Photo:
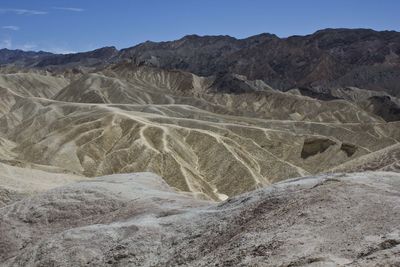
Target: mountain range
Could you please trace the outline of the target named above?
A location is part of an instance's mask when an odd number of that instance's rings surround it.
[[[246,76],[250,80],[262,80],[274,88],[285,91],[294,87],[319,88],[324,89],[341,86],[352,86],[379,91],[384,91],[399,97],[400,88],[398,82],[400,75],[400,33],[393,31],[377,31],[366,29],[324,29],[307,36],[292,36],[285,38],[280,38],[272,34],[262,34],[242,39],[238,39],[228,36],[205,36],[189,35],[175,41],[163,42],[147,42],[118,51],[115,47],[105,47],[89,52],[64,55],[59,55],[42,52],[31,52],[15,51],[4,49],[0,51],[0,64],[14,64],[25,67],[51,68],[80,66],[95,67],[104,65],[110,62],[118,62],[122,60],[130,60],[139,65],[146,65],[169,69],[177,69],[187,71],[200,76],[209,76],[221,73],[233,73]]]
[[[399,187],[400,153],[400,33],[393,31],[375,31],[367,29],[325,29],[310,35],[281,38],[272,34],[262,34],[243,39],[226,36],[186,36],[178,40],[165,42],[147,42],[121,50],[111,47],[73,54],[59,54],[0,49],[0,261],[6,266],[173,266],[177,265],[208,266],[256,266],[263,262],[268,266],[368,266],[399,264],[400,230],[395,222],[400,220],[397,204]]]

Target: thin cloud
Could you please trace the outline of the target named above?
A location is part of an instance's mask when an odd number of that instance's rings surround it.
[[[51,47],[47,49],[42,49],[45,51],[50,52],[56,54],[69,54],[76,53],[76,51],[71,50],[61,47]]]
[[[60,10],[75,12],[82,12],[85,10],[81,8],[71,7],[53,7],[53,9]]]
[[[28,43],[21,45],[14,48],[26,51],[31,51],[37,48],[37,45],[33,43]]]
[[[2,26],[2,29],[9,30],[17,31],[20,30],[20,27],[12,25],[8,25],[6,26]]]
[[[38,46],[34,43],[32,42],[26,43],[22,45],[15,44],[13,43],[11,38],[5,38],[1,40],[0,41],[0,48],[15,49],[27,51],[31,51],[37,48]]]
[[[17,15],[44,15],[49,13],[45,11],[34,10],[26,9],[25,9],[5,8],[0,8],[0,13],[13,13]]]
[[[12,40],[8,38],[6,39],[4,39],[0,41],[0,48],[4,48],[11,49],[12,47]]]

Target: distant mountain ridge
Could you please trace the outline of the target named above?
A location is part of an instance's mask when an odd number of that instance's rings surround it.
[[[64,67],[64,68],[80,66],[93,66],[106,63],[118,54],[118,50],[114,47],[104,47],[92,51],[67,54],[57,54],[41,51],[37,52],[17,50],[1,49],[0,52],[0,66],[9,65],[13,65],[23,67],[41,68],[54,67]]]
[[[144,65],[153,66],[165,69],[177,69],[187,71],[202,76],[218,75],[225,73],[244,75],[250,80],[258,79],[273,87],[284,91],[298,87],[317,88],[320,92],[329,88],[351,86],[377,91],[385,91],[394,96],[400,96],[400,33],[393,31],[376,31],[368,29],[325,29],[306,36],[291,36],[287,38],[281,38],[272,34],[261,34],[242,39],[238,39],[228,36],[208,36],[188,35],[178,40],[165,42],[152,42],[148,41],[135,46],[117,51],[116,47],[107,47],[88,52],[64,55],[60,55],[43,52],[25,52],[18,50],[0,49],[0,65],[11,65],[51,69],[82,67],[98,68],[123,61],[131,61],[138,65]]]
[[[0,50],[0,64],[2,65],[13,64],[21,64],[26,65],[31,64],[35,64],[40,60],[45,57],[54,55],[56,55],[51,53],[42,51],[36,52],[30,51],[16,50],[12,50],[5,48],[1,49]]]

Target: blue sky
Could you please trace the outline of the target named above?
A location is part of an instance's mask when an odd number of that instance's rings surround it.
[[[0,0],[0,48],[31,50],[43,50],[60,53],[64,53],[90,50],[100,47],[113,45],[119,48],[125,48],[147,40],[158,41],[177,39],[187,34],[210,35],[229,35],[240,38],[264,32],[274,33],[282,37],[308,34],[323,28],[370,28],[378,30],[393,30],[400,31],[400,0],[282,0],[278,1],[258,0],[146,0],[8,0]]]

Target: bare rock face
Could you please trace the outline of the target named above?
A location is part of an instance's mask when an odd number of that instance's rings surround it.
[[[280,38],[276,35],[264,33],[243,39],[238,39],[228,36],[207,36],[189,35],[177,40],[166,42],[153,42],[149,41],[119,51],[113,47],[106,47],[88,52],[64,55],[41,52],[26,52],[18,50],[0,49],[0,65],[12,65],[53,70],[71,68],[81,69],[102,67],[114,62],[119,62],[127,60],[132,61],[139,65],[145,65],[159,67],[167,69],[179,69],[203,76],[215,75],[221,72],[226,72],[243,75],[252,80],[260,79],[277,89],[286,90],[296,87],[335,87],[352,86],[379,91],[385,91],[394,96],[400,96],[400,89],[398,81],[400,77],[400,33],[393,31],[376,31],[369,29],[325,29],[306,36],[291,36],[287,38]]]
[[[387,122],[382,118],[363,109],[361,103],[381,93],[358,89],[334,91],[339,99],[328,101],[276,90],[259,80],[251,81],[242,76],[227,73],[211,77],[201,77],[188,72],[177,70],[173,71],[128,63],[118,63],[92,73],[82,74],[61,73],[55,74],[33,70],[24,72],[0,74],[0,162],[7,164],[53,172],[75,173],[82,176],[93,177],[111,174],[150,171],[163,177],[170,186],[182,191],[193,192],[202,198],[206,197],[211,200],[222,200],[284,179],[321,173],[370,153],[389,147],[400,142],[400,122]]]
[[[375,90],[385,91],[398,97],[400,92],[398,82],[400,75],[400,33],[392,31],[375,31],[368,29],[325,29],[306,36],[291,36],[287,38],[282,38],[269,34],[263,34],[240,40],[227,36],[187,36],[179,40],[159,43],[149,42],[121,50],[118,57],[135,59],[138,63],[171,69],[179,69],[189,71],[199,75],[207,76],[222,71],[227,71],[247,76],[251,80],[260,79],[273,87],[285,90],[299,86],[309,87],[352,86]]]
[[[305,159],[316,154],[325,152],[330,146],[335,145],[335,142],[329,139],[318,139],[312,138],[314,139],[310,139],[304,140],[303,148],[302,149],[301,156],[304,160]]]
[[[16,201],[22,199],[24,195],[16,191],[0,187],[0,207],[4,206],[8,204]]]
[[[335,167],[330,170],[332,171],[349,172],[372,171],[387,171],[400,172],[400,144],[393,145],[358,158],[347,162]]]
[[[217,203],[195,200],[190,196],[175,192],[159,177],[150,173],[142,173],[106,176],[54,189],[36,196],[29,197],[0,209],[0,260],[4,266],[193,266],[393,266],[400,264],[400,211],[398,207],[400,195],[400,174],[388,172],[367,172],[351,174],[334,174],[288,180]]]
[[[369,98],[365,109],[370,111],[370,112],[378,115],[383,118],[387,121],[399,121],[400,119],[400,105],[396,103],[388,96],[374,96]]]

